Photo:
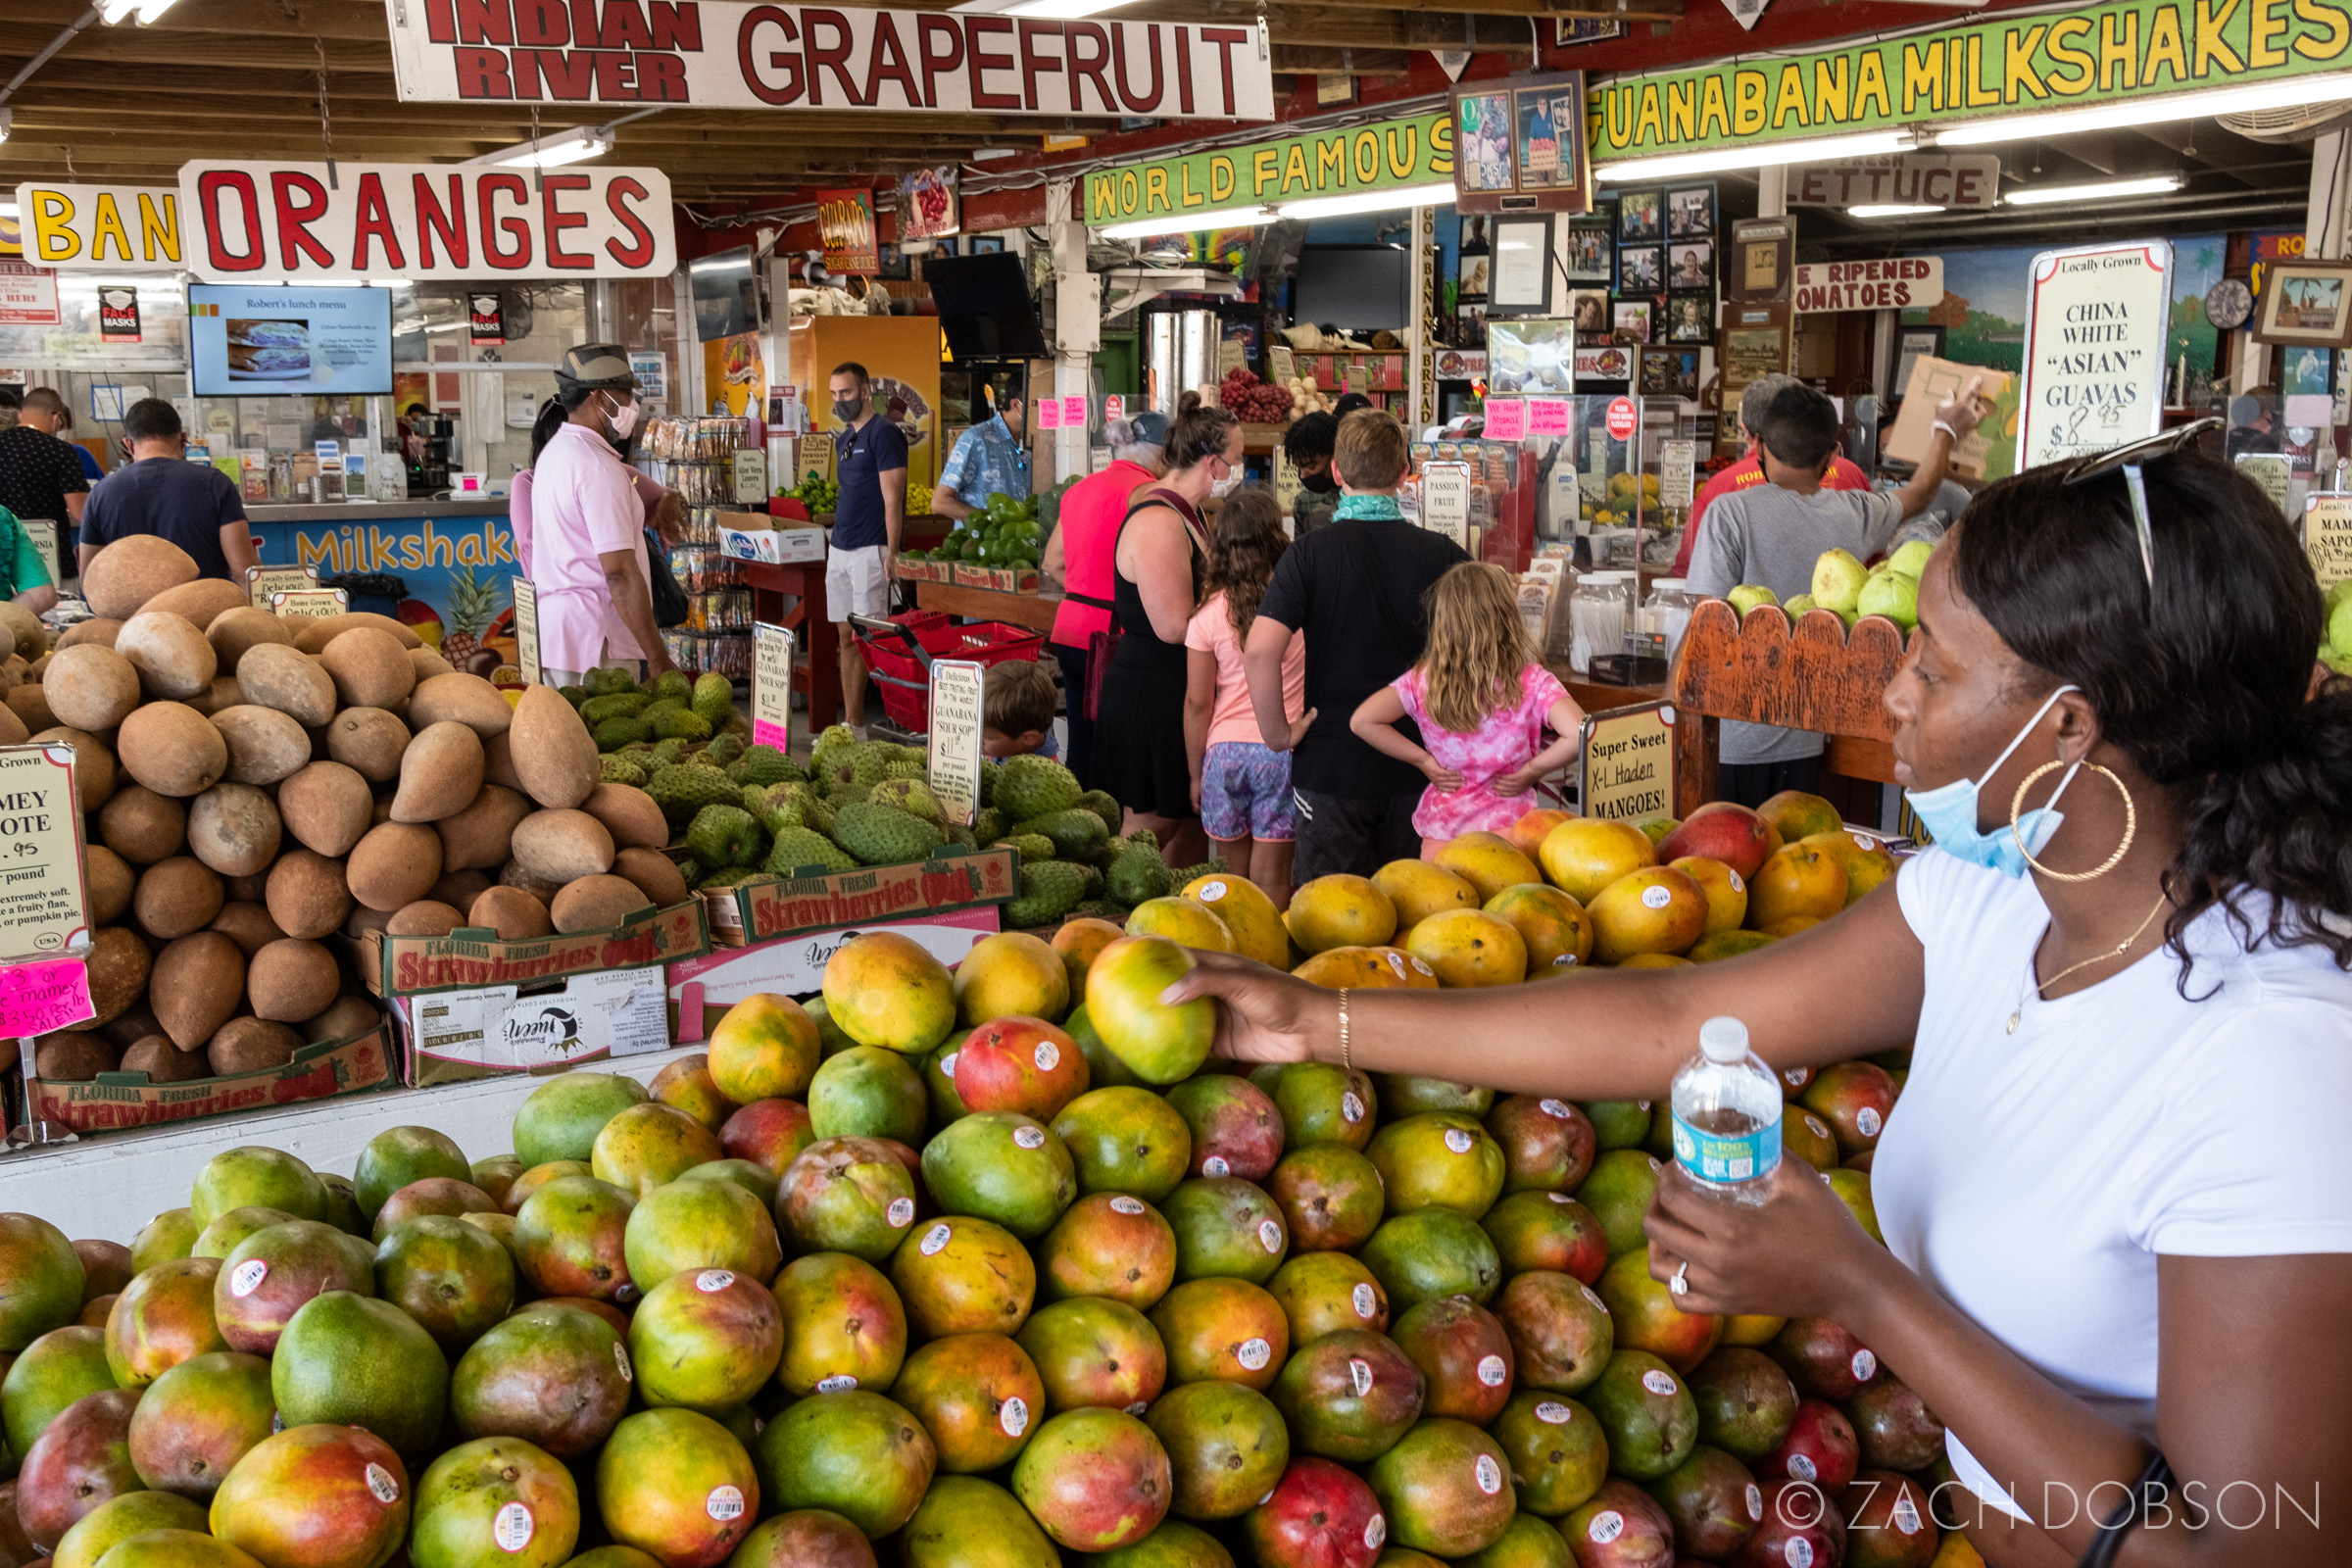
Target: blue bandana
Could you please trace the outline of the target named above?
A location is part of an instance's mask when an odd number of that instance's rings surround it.
[[[1344,495],[1336,507],[1333,516],[1334,521],[1356,520],[1401,520],[1402,514],[1395,497],[1387,494]]]

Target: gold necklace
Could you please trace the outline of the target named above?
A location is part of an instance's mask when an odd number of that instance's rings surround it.
[[[2037,998],[2046,997],[2047,988],[2079,970],[2122,956],[2132,947],[2156,916],[2169,904],[2169,895],[2160,895],[2159,900],[2130,936],[2112,950],[2070,965],[2048,979],[2035,982],[2033,988]],[[2021,1023],[2024,992],[2022,987],[2017,1004],[2008,1019],[2006,1032],[2013,1035]],[[2030,953],[2027,970],[2029,979],[2034,975],[2034,956]]]

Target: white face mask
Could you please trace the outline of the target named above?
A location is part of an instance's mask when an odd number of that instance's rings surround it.
[[[1242,481],[1242,474],[1237,470],[1232,470],[1229,464],[1229,471],[1224,477],[1212,480],[1209,493],[1212,497],[1222,498],[1236,488]]]
[[[612,410],[609,417],[612,436],[616,443],[626,441],[632,431],[638,416],[638,405],[633,401],[623,404],[614,398]]]

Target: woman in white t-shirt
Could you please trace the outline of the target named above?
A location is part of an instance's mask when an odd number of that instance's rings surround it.
[[[1915,1043],[1909,1075],[1873,1158],[1874,1200],[1887,1247],[1873,1245],[1827,1185],[1788,1158],[1761,1207],[1730,1205],[1668,1180],[1647,1220],[1651,1270],[1690,1311],[1830,1317],[1849,1329],[1946,1424],[1956,1486],[1939,1496],[1993,1568],[2064,1568],[2092,1548],[2109,1517],[2140,1519],[2112,1560],[2138,1568],[2341,1568],[2352,1495],[2352,684],[2314,668],[2325,605],[2293,533],[2254,484],[2201,457],[2142,451],[2143,510],[2118,463],[2039,469],[1985,489],[1931,561],[1921,587],[1919,632],[1888,694],[1899,772],[1938,843],[1840,917],[1739,959],[1663,971],[1601,971],[1562,984],[1475,992],[1327,992],[1214,954],[1169,994],[1223,999],[1223,1050],[1248,1060],[1322,1059],[1586,1099],[1660,1098],[1710,1015],[1741,1017],[1758,1054],[1784,1070]],[[2162,1506],[2133,1510],[2125,1500],[2157,1450],[2174,1474]]]

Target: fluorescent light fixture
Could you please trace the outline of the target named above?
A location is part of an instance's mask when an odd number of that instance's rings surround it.
[[[1904,151],[1915,145],[1912,132],[1905,130],[1797,141],[1752,144],[1702,152],[1634,159],[1595,165],[1592,172],[1594,182],[1620,184],[1744,169],[1832,161],[1838,159]]]
[[[977,147],[971,154],[971,161],[976,163],[999,160],[1019,156],[1021,149],[1009,147]]]
[[[1942,146],[1976,145],[2081,131],[2145,125],[2193,118],[2289,108],[2352,99],[2352,73],[2334,73],[2280,81],[2262,82],[2075,109],[1999,117],[1935,130],[1934,141]]]
[[[1306,199],[1281,204],[1277,210],[1281,218],[1292,220],[1307,220],[1450,203],[1456,199],[1455,185],[1447,182]]]
[[[136,22],[142,25],[154,23],[173,4],[175,0],[141,0],[136,9]]]
[[[1882,204],[1853,206],[1845,211],[1849,218],[1867,220],[1924,215],[1945,211],[1944,207],[1934,205]]]
[[[751,270],[752,263],[748,255],[719,255],[690,262],[688,270],[693,274],[701,274]]]
[[[1002,13],[1011,16],[1050,19],[1075,19],[1090,16],[1125,4],[1128,0],[1021,0]]]
[[[1142,239],[1158,235],[1233,226],[1253,226],[1269,220],[1273,211],[1265,207],[1247,207],[1157,216],[1104,226],[1097,232],[1106,239]]]
[[[370,278],[366,280],[367,286],[390,289],[399,289],[413,287],[412,281],[405,278]]]
[[[100,21],[111,26],[119,24],[130,16],[139,6],[141,0],[105,0],[100,9]]]
[[[0,219],[16,220],[22,217],[20,204],[14,197],[0,199]]]
[[[2180,189],[2184,181],[2179,173],[2155,176],[2075,184],[2030,187],[2003,194],[2002,205],[2035,205],[2097,200],[2165,193]]]
[[[0,106],[0,143],[7,140],[13,125],[13,110]],[[5,211],[8,216],[16,216],[16,203],[12,197],[5,202]]]
[[[466,161],[466,166],[512,168],[521,167],[554,168],[602,156],[612,150],[613,138],[610,130],[603,127],[578,127],[553,133]]]

